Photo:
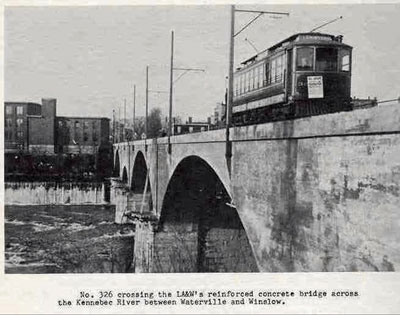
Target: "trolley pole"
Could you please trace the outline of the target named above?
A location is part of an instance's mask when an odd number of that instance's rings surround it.
[[[171,154],[171,145],[170,138],[172,135],[172,113],[173,93],[173,65],[174,45],[174,31],[171,31],[171,50],[170,71],[170,77],[169,98],[169,112],[168,133],[168,153]]]

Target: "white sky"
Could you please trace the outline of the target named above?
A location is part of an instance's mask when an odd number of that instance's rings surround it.
[[[58,115],[105,116],[111,117],[113,108],[123,110],[123,101],[127,99],[128,116],[132,116],[133,84],[137,85],[137,115],[144,115],[145,67],[150,66],[150,89],[168,91],[169,85],[170,31],[175,30],[175,67],[205,68],[205,73],[188,73],[177,82],[174,89],[174,113],[184,117],[193,116],[195,120],[203,119],[211,114],[216,103],[223,101],[228,64],[229,6],[93,6],[89,7],[6,7],[5,12],[4,44],[5,56],[5,101],[29,101],[40,102],[42,97],[57,97]],[[380,99],[397,98],[400,94],[400,72],[399,67],[400,47],[400,4],[362,5],[293,5],[277,6],[243,5],[236,8],[289,12],[291,16],[279,19],[263,16],[236,38],[236,65],[256,53],[244,39],[248,38],[258,49],[262,50],[295,33],[308,31],[321,24],[342,15],[342,20],[325,27],[320,31],[337,35],[344,34],[344,42],[354,47],[353,60],[352,95],[359,97],[376,96]],[[150,108],[158,106],[167,114],[168,94],[151,93],[149,99]],[[253,18],[254,14],[237,13],[236,30]]]

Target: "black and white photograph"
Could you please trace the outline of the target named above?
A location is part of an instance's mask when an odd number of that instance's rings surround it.
[[[209,279],[218,274],[309,274],[322,273],[327,275],[370,274],[396,275],[400,268],[400,5],[396,3],[267,4],[239,3],[211,5],[25,5],[6,5],[3,9],[4,95],[3,127],[4,195],[4,276],[10,276],[99,274],[179,274],[181,278],[200,273]],[[265,297],[258,296],[257,304],[268,304]]]

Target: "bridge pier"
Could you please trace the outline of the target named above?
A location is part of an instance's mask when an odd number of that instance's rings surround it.
[[[125,213],[128,202],[127,201],[127,191],[126,184],[122,182],[119,178],[111,178],[110,183],[111,181],[110,190],[111,188],[110,199],[110,203],[114,205],[115,205],[115,223],[119,224],[123,224],[127,223],[126,219],[127,218],[122,215]]]
[[[154,240],[154,233],[156,226],[152,220],[135,219],[135,233],[134,256],[134,273],[144,273],[153,272],[153,268]]]

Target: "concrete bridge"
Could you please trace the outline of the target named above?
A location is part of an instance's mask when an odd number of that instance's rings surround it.
[[[372,108],[288,121],[231,128],[232,158],[228,161],[225,156],[225,130],[219,130],[171,137],[171,153],[168,152],[167,138],[163,138],[114,144],[114,179],[112,185],[112,202],[116,204],[116,221],[120,223],[129,221],[135,223],[134,266],[136,272],[248,272],[391,271],[400,269],[400,105],[389,105]]]

